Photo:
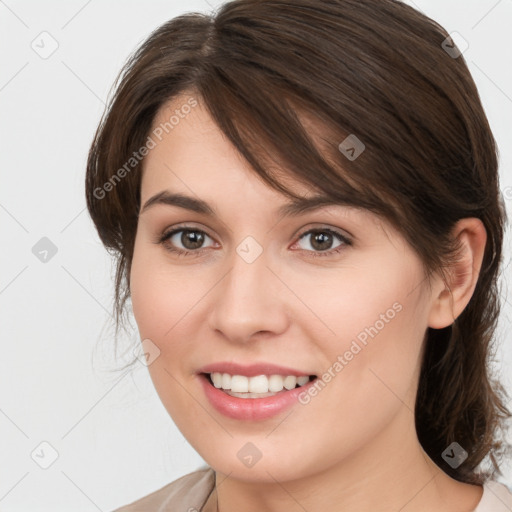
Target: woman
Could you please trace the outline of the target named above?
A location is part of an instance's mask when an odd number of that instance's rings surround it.
[[[442,27],[408,6],[392,0],[237,0],[225,4],[214,16],[187,14],[165,23],[146,40],[125,67],[89,152],[86,182],[87,206],[103,243],[117,254],[116,315],[118,322],[130,297],[152,381],[171,418],[208,465],[123,508],[119,511],[201,510],[210,512],[307,510],[480,512],[512,509],[512,493],[494,479],[509,448],[504,441],[505,420],[510,417],[503,388],[490,375],[488,361],[500,308],[497,282],[501,263],[505,214],[500,197],[495,143],[473,81],[458,48]]]

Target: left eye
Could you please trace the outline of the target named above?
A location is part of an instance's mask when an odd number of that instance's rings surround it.
[[[330,229],[322,228],[308,231],[300,236],[300,241],[310,236],[310,244],[313,248],[314,256],[321,256],[336,253],[343,249],[343,246],[352,244],[349,240],[341,234]],[[340,243],[333,248],[332,246],[334,238],[338,239]]]

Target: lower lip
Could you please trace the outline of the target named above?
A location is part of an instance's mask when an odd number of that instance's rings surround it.
[[[314,384],[314,380],[298,388],[278,393],[273,396],[261,398],[249,398],[245,399],[231,396],[212,385],[208,377],[204,374],[200,374],[199,377],[207,398],[216,410],[226,416],[234,419],[254,421],[263,420],[276,416],[298,402],[299,395],[307,390],[310,386]]]

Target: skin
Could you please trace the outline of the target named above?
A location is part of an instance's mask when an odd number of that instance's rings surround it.
[[[140,213],[130,277],[132,304],[141,339],[150,339],[161,352],[148,368],[161,401],[187,440],[217,473],[218,510],[222,512],[351,510],[471,512],[482,496],[482,487],[456,482],[437,467],[423,451],[416,436],[413,414],[426,327],[440,328],[451,324],[465,308],[476,286],[486,240],[485,228],[478,219],[462,219],[453,230],[465,249],[459,262],[450,271],[448,284],[436,273],[428,286],[420,258],[390,224],[370,212],[336,204],[296,217],[278,217],[274,211],[289,199],[260,180],[231,145],[200,103],[146,155],[141,187],[141,205],[160,190],[178,192],[203,199],[216,208],[217,218],[167,205],[155,205]],[[298,404],[278,416],[262,421],[241,421],[224,417],[210,405],[195,374],[200,367],[217,361],[233,361],[244,364],[268,361],[322,376],[365,328],[372,325],[397,302],[402,310],[306,405]],[[196,251],[194,255],[179,257],[154,240],[182,222],[207,234],[198,250],[177,233],[166,245]],[[311,229],[329,228],[350,236],[351,246],[334,237],[321,256],[312,234],[301,236]],[[250,265],[236,253],[237,246],[248,236],[253,236],[264,252]],[[236,453],[249,441],[262,453],[262,458],[250,468],[241,463]],[[186,94],[163,107],[154,121],[155,128],[191,97]],[[312,189],[289,181],[295,192],[311,196]]]

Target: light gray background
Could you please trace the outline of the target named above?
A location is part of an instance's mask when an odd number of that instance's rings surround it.
[[[0,191],[0,218],[2,233],[0,288],[0,314],[3,356],[0,360],[0,511],[107,511],[134,500],[199,467],[203,461],[186,442],[162,407],[143,364],[130,374],[113,371],[131,358],[114,360],[108,320],[111,309],[113,267],[94,230],[85,208],[84,181],[86,155],[111,85],[127,56],[161,23],[186,11],[207,11],[223,2],[155,0],[145,2],[85,0],[43,2],[0,0],[0,169],[2,184]],[[458,31],[470,45],[465,53],[501,151],[502,188],[510,211],[512,200],[512,56],[512,0],[418,0],[413,4],[451,31]],[[510,330],[511,306],[508,302],[503,312],[500,329],[502,344],[497,353],[497,370],[501,372],[508,390],[512,395]],[[31,251],[42,237],[49,237],[58,252],[44,264]],[[39,53],[51,49],[51,39],[42,33],[46,30],[59,45],[55,52],[44,60],[30,45],[39,45]],[[46,440],[59,454],[48,470],[35,463],[51,462],[51,449],[39,444]],[[508,232],[506,262],[510,261],[510,236]],[[512,482],[512,470],[508,467],[506,476]],[[511,267],[504,276],[510,281]]]

